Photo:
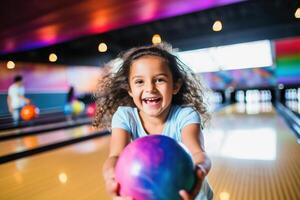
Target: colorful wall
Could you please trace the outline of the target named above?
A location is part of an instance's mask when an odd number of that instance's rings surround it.
[[[46,92],[66,92],[71,84],[73,85],[79,93],[83,93],[92,92],[96,87],[97,82],[101,73],[101,68],[99,67],[72,66],[56,65],[39,64],[25,63],[16,63],[16,67],[13,69],[6,69],[6,63],[1,62],[0,65],[0,92],[6,93],[9,86],[12,82],[15,75],[19,74],[23,76],[23,81],[27,92],[32,93],[39,92],[37,93]]]
[[[221,90],[230,87],[239,89],[252,88],[260,88],[273,87],[280,83],[284,84],[286,86],[300,86],[300,36],[295,38],[287,38],[273,41],[274,51],[274,65],[261,68],[256,68],[233,70],[213,72],[200,74],[202,78],[211,89]]]
[[[43,64],[23,63],[18,62],[14,69],[6,69],[6,63],[2,62],[0,66],[0,114],[8,113],[6,100],[7,96],[7,90],[12,83],[15,75],[19,74],[23,76],[23,80],[26,92],[26,96],[31,99],[34,104],[38,106],[41,110],[46,109],[56,109],[63,108],[66,100],[66,94],[71,84],[75,89],[75,94],[80,95],[91,93],[95,90],[98,81],[104,71],[102,67],[78,66],[52,65]]]
[[[300,37],[296,38],[284,39],[275,41],[276,65],[276,75],[278,83],[281,83],[285,85],[299,85],[300,83]]]
[[[271,87],[275,85],[276,83],[276,79],[274,75],[275,72],[274,67],[265,67],[261,68],[254,68],[234,70],[219,71],[217,72],[204,73],[200,74],[200,76],[206,83],[211,89],[220,90],[230,87],[238,89],[248,88],[263,87]]]

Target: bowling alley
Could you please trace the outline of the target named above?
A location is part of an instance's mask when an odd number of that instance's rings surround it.
[[[15,0],[0,2],[0,196],[0,200],[115,200],[119,199],[146,200],[300,200],[300,0],[280,0],[266,1],[244,0],[128,0],[124,1],[70,0],[21,1]]]

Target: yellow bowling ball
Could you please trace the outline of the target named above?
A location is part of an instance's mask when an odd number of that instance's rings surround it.
[[[84,110],[85,108],[85,104],[83,102],[76,100],[72,102],[72,109],[74,114],[77,115],[81,114]]]

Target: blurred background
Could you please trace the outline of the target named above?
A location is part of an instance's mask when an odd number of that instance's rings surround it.
[[[103,65],[115,58],[118,54],[132,47],[166,42],[172,45],[175,54],[196,73],[211,91],[208,95],[213,118],[210,124],[204,131],[207,151],[213,160],[213,167],[208,177],[215,194],[214,199],[300,199],[299,189],[300,185],[300,146],[300,17],[300,0],[268,0],[264,1],[248,0],[125,0],[85,0],[43,1],[31,0],[27,1],[13,0],[1,3],[0,10],[0,184],[1,191],[0,199],[110,199],[105,191],[101,173],[101,167],[107,155],[109,142],[109,133],[105,130],[96,130],[91,125],[95,112],[93,93],[96,89],[98,80],[108,71]],[[36,108],[33,116],[16,124],[9,112],[7,101],[8,89],[17,74],[22,76],[26,96]]]

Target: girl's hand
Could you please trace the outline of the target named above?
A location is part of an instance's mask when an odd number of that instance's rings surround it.
[[[106,189],[112,198],[112,200],[133,200],[133,198],[129,197],[120,197],[118,194],[119,185],[116,181],[115,179],[115,175],[113,170],[109,170],[105,175],[105,181]]]
[[[194,200],[195,198],[198,194],[201,188],[202,184],[203,181],[206,175],[206,171],[205,170],[201,165],[197,165],[196,167],[196,171],[197,181],[192,192],[188,193],[188,192],[184,190],[180,190],[179,193],[183,200]]]

